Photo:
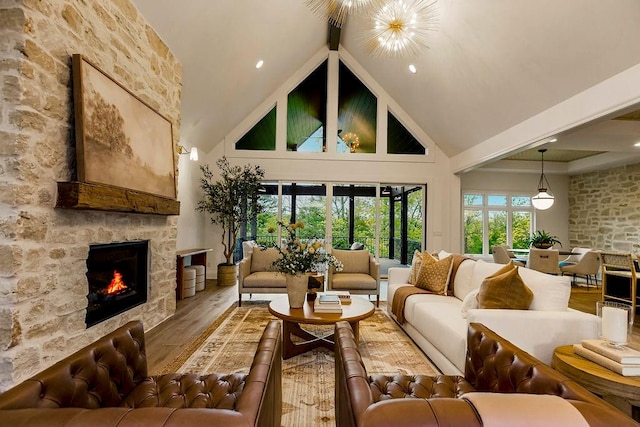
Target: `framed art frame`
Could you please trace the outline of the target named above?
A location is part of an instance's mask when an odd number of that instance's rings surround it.
[[[172,123],[127,89],[79,54],[73,54],[72,61],[77,167],[78,181],[113,186],[152,194],[176,200],[175,164]]]

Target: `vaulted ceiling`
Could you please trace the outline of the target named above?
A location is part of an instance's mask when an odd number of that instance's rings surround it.
[[[429,35],[428,48],[418,57],[396,59],[372,57],[362,43],[362,34],[370,25],[365,18],[351,17],[342,29],[340,49],[346,49],[434,141],[450,157],[464,152],[523,121],[598,83],[640,63],[640,1],[636,0],[438,0],[438,29]],[[184,69],[181,135],[182,142],[208,152],[308,60],[328,43],[328,22],[313,14],[302,0],[132,0],[182,64]],[[417,74],[410,74],[408,64],[416,65]],[[255,63],[264,59],[264,67],[256,70]]]

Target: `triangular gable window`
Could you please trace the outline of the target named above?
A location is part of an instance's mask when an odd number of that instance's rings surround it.
[[[339,68],[338,118],[338,143],[337,152],[354,153],[376,153],[377,98],[371,92],[341,60]]]
[[[252,150],[275,151],[276,143],[276,107],[275,107],[266,115],[252,128],[236,142],[235,148],[239,150]]]
[[[387,150],[387,154],[400,154],[421,155],[425,155],[425,148],[400,122],[389,110],[388,115]]]
[[[325,146],[324,135],[324,129],[326,125],[327,82],[328,62],[325,61],[317,68],[288,95],[287,108],[287,151],[296,151],[300,148],[305,151],[322,152]]]

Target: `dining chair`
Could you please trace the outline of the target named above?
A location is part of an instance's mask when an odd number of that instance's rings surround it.
[[[550,274],[560,274],[561,272],[559,265],[559,250],[555,249],[540,249],[532,247],[529,253],[528,268]]]
[[[573,264],[561,265],[560,268],[563,276],[566,273],[573,275],[572,284],[577,284],[576,277],[579,276],[585,276],[587,284],[587,289],[589,289],[591,279],[593,278],[596,288],[598,287],[598,282],[597,275],[600,269],[600,255],[598,251],[591,250],[582,254],[577,262]]]
[[[571,251],[571,254],[564,259],[559,262],[559,266],[561,267],[568,265],[576,264],[579,262],[583,255],[592,250],[591,248],[574,247]]]
[[[517,259],[513,253],[509,251],[509,246],[505,245],[494,245],[492,248],[494,263],[503,264],[507,264],[511,261],[513,261],[514,265],[521,266],[525,266],[525,262],[523,260]]]

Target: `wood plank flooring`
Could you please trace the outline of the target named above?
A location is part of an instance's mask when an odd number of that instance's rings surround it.
[[[237,301],[238,295],[236,286],[217,286],[213,280],[207,280],[205,291],[197,292],[195,297],[185,299],[177,302],[176,314],[146,333],[147,360],[150,374],[156,374],[165,365],[174,359],[182,350],[184,346],[200,335],[212,322],[225,312],[227,308]],[[587,290],[583,288],[573,288],[569,304],[571,308],[590,313],[595,314],[595,303],[601,298],[601,290],[593,288]],[[640,321],[638,317],[633,328],[633,343],[640,343]]]

